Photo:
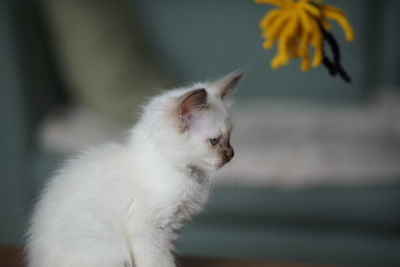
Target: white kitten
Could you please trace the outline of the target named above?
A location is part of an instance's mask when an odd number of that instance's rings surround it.
[[[140,120],[133,128],[127,144],[109,144],[87,151],[77,158],[72,160],[53,177],[45,188],[36,206],[28,233],[27,254],[30,267],[121,267],[126,266],[149,267],[166,267],[175,266],[171,249],[176,230],[194,214],[200,211],[208,196],[208,187],[211,173],[225,164],[233,157],[233,150],[229,142],[231,128],[230,115],[233,91],[243,74],[235,72],[215,82],[199,83],[191,87],[173,90],[152,99],[145,108]]]

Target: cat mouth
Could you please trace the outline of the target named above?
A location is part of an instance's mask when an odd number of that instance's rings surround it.
[[[229,157],[223,156],[220,161],[217,168],[221,168],[222,167],[226,164],[230,162],[233,157]]]

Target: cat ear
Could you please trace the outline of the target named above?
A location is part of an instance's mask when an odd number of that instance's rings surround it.
[[[215,91],[217,96],[221,98],[223,100],[228,100],[233,94],[237,86],[245,73],[242,71],[235,71],[213,82],[211,82],[211,87],[213,87]]]
[[[193,119],[196,112],[207,108],[207,91],[203,88],[201,89],[193,90],[183,96],[179,104],[178,110],[179,120],[181,125],[179,127],[180,131],[183,132],[189,128],[190,124]]]
[[[203,87],[202,89],[198,89],[193,91],[191,91],[182,97],[183,100],[180,102],[179,109],[179,115],[182,116],[187,116],[194,111],[199,110],[206,108],[207,104],[207,92]]]

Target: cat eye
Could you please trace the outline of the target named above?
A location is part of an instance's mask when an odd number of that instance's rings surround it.
[[[212,138],[210,139],[209,140],[210,144],[214,146],[218,144],[219,142],[219,138]]]

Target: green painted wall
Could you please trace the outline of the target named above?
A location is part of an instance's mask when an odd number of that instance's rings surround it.
[[[333,32],[342,46],[343,64],[353,78],[351,85],[330,77],[324,68],[315,69],[306,74],[299,71],[299,62],[294,62],[276,72],[269,67],[269,63],[276,51],[266,51],[261,48],[262,39],[258,24],[261,17],[272,6],[255,4],[252,0],[188,1],[172,0],[167,1],[159,0],[146,1],[138,0],[133,5],[145,31],[158,54],[168,68],[173,70],[179,78],[189,81],[206,78],[238,68],[244,67],[248,72],[247,78],[243,83],[243,89],[239,94],[247,98],[262,97],[269,98],[301,98],[321,100],[358,101],[373,94],[376,89],[399,87],[400,58],[399,51],[400,44],[399,17],[396,12],[400,7],[400,2],[393,0],[376,1],[368,0],[332,0],[327,2],[341,7],[348,13],[348,17],[357,35],[356,41],[348,44],[344,39],[342,31],[335,23]]]
[[[27,156],[25,118],[23,102],[22,85],[22,78],[17,54],[14,13],[15,2],[9,1],[0,1],[0,107],[0,123],[1,127],[0,136],[0,223],[0,244],[9,243],[16,243],[20,241],[25,223],[25,212],[26,198],[27,194],[25,184],[29,183],[27,173],[29,172],[26,160]]]

